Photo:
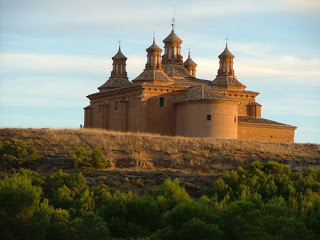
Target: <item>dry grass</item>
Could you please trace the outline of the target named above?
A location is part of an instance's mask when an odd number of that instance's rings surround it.
[[[39,154],[44,160],[38,172],[45,175],[61,168],[71,173],[76,171],[68,166],[77,146],[85,146],[88,150],[96,147],[100,147],[111,163],[111,167],[103,171],[88,172],[84,173],[89,184],[106,183],[112,190],[131,191],[138,193],[146,193],[161,183],[167,178],[179,178],[181,183],[193,197],[200,197],[210,185],[222,174],[239,166],[246,167],[248,163],[257,160],[264,161],[273,160],[290,165],[292,169],[299,171],[312,167],[320,170],[320,144],[298,144],[261,142],[237,140],[218,140],[207,138],[172,137],[142,133],[126,133],[92,129],[23,129],[1,128],[0,133],[0,140],[22,140],[36,148]],[[6,174],[0,172],[0,178]]]
[[[175,137],[164,136],[144,133],[128,133],[109,131],[94,129],[22,129],[2,128],[0,131],[0,140],[22,140],[36,147],[41,156],[47,158],[69,158],[73,156],[75,148],[79,146],[83,146],[89,149],[96,147],[101,148],[111,161],[111,165],[118,168],[131,167],[158,168],[191,169],[196,171],[209,172],[222,172],[227,171],[238,166],[246,166],[250,161],[257,160],[263,161],[272,160],[290,164],[294,168],[299,170],[311,166],[319,169],[320,159],[320,144],[315,144],[277,143],[237,140],[219,140],[207,138],[197,138]]]

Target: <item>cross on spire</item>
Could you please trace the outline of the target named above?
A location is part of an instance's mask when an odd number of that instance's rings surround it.
[[[155,43],[155,32],[153,32],[153,40]]]
[[[188,53],[188,57],[190,57],[190,48],[188,48],[189,52]]]
[[[225,38],[226,42],[226,46],[227,46],[229,38],[228,40],[228,37]]]
[[[119,45],[119,50],[121,47],[121,40],[118,41]]]

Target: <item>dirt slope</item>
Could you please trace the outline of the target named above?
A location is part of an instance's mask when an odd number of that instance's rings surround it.
[[[43,160],[43,170],[53,171],[59,168],[64,168],[72,171],[68,165],[74,153],[76,147],[83,146],[89,149],[100,147],[111,163],[111,167],[105,170],[86,173],[88,181],[92,183],[105,182],[112,188],[123,190],[133,190],[137,192],[146,192],[150,188],[162,182],[168,177],[178,177],[184,186],[196,195],[201,195],[205,187],[216,179],[221,174],[241,166],[245,168],[249,163],[256,160],[265,161],[272,160],[290,165],[292,169],[298,171],[312,167],[320,170],[320,144],[277,143],[236,140],[218,140],[207,138],[196,138],[172,137],[139,133],[123,133],[91,129],[23,129],[1,128],[0,133],[0,140],[22,140],[34,146]]]

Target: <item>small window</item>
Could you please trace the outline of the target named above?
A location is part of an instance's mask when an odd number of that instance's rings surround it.
[[[159,100],[159,107],[164,107],[165,105],[165,98],[164,97],[160,97]]]
[[[234,118],[234,122],[236,123],[237,122],[237,118],[235,116]]]
[[[211,121],[211,115],[207,115],[207,121]]]
[[[117,111],[118,109],[118,101],[115,101],[114,106],[114,110]]]

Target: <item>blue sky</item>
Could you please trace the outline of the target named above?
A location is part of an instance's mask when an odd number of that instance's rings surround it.
[[[151,45],[154,31],[158,45],[163,47],[162,40],[170,33],[174,4],[176,8],[176,32],[183,41],[182,52],[185,60],[190,47],[193,60],[197,62],[197,77],[214,80],[218,67],[218,55],[224,50],[225,38],[229,38],[228,47],[235,56],[234,67],[236,76],[249,90],[261,92],[256,101],[263,105],[262,117],[297,126],[295,142],[307,142],[320,143],[320,0],[231,0],[227,1],[215,0],[186,0],[138,1],[124,0],[120,1],[100,0],[0,0],[0,127],[29,127],[78,128],[83,122],[83,109],[89,102],[85,96],[96,91],[109,77],[112,65],[111,57],[117,52],[118,40],[122,41],[122,51],[128,57],[127,66],[129,80],[133,79],[143,70],[146,60],[145,49]]]

